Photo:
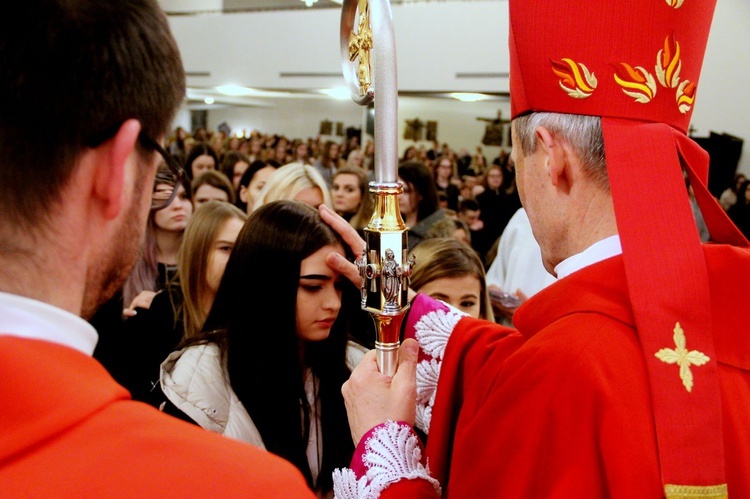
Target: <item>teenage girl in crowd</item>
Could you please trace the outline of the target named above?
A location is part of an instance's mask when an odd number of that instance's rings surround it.
[[[149,216],[141,258],[137,261],[123,288],[123,303],[128,305],[124,315],[133,315],[132,311],[137,307],[148,308],[155,293],[164,288],[177,270],[177,256],[185,229],[193,212],[190,186],[187,182],[177,183],[167,167],[163,166],[156,175],[152,197],[155,203],[171,194],[172,190],[177,188],[177,194],[169,206],[152,212]]]
[[[195,210],[208,201],[214,200],[226,202],[231,204],[235,204],[235,190],[226,175],[218,171],[212,170],[207,170],[194,179],[191,184],[193,202]]]
[[[217,170],[219,166],[219,159],[216,152],[208,143],[203,142],[194,145],[187,157],[184,168],[190,180],[194,179],[206,170]]]
[[[453,179],[457,177],[457,166],[453,159],[448,156],[441,156],[438,160],[435,170],[435,181],[437,191],[444,193],[447,198],[447,208],[457,211],[458,207],[460,192],[459,188],[453,183]]]
[[[319,172],[327,186],[331,185],[333,176],[341,165],[340,154],[340,146],[338,143],[331,141],[327,141],[324,146],[321,154],[314,164],[315,169]]]
[[[250,165],[250,161],[247,155],[238,151],[227,151],[223,157],[220,170],[230,180],[235,191],[236,194],[239,189],[239,185],[241,177]]]
[[[118,343],[119,358],[122,362],[119,368],[123,385],[130,390],[133,399],[151,403],[158,406],[164,399],[159,389],[154,390],[154,386],[158,386],[159,366],[181,341],[198,333],[210,310],[228,259],[238,235],[247,217],[241,210],[225,202],[209,201],[196,210],[185,230],[177,261],[177,273],[164,290],[155,295],[149,308],[138,308],[136,315],[125,322],[123,336]]]
[[[369,179],[367,174],[362,168],[354,167],[344,167],[334,174],[331,192],[334,210],[345,219],[360,233],[368,223],[372,215],[374,208],[373,198],[369,191]]]
[[[119,383],[131,389],[141,384],[132,380],[132,355],[127,346],[131,344],[128,336],[127,319],[136,315],[136,308],[147,309],[158,291],[164,289],[176,274],[178,254],[184,231],[192,214],[193,209],[190,197],[190,187],[187,181],[178,184],[167,166],[163,165],[156,174],[152,196],[152,205],[162,205],[174,189],[178,189],[177,194],[171,204],[159,210],[152,210],[148,219],[141,256],[121,290],[111,299],[104,304],[89,321],[100,333],[94,355]],[[143,399],[144,390],[138,396]]]
[[[217,292],[216,299],[201,333],[169,356],[162,366],[161,387],[168,400],[165,411],[193,422],[209,430],[262,447],[287,459],[300,469],[311,488],[323,496],[332,492],[332,469],[347,466],[354,450],[340,388],[365,352],[347,341],[347,315],[342,311],[342,288],[349,287],[356,298],[360,295],[346,279],[327,267],[326,258],[333,251],[345,256],[345,246],[338,235],[321,220],[317,210],[300,202],[280,201],[262,206],[252,214],[240,233]]]
[[[250,165],[245,171],[240,179],[237,200],[237,207],[249,214],[252,212],[253,207],[268,179],[271,175],[280,165],[273,160],[269,161],[255,160]]]
[[[411,287],[415,292],[427,294],[433,298],[441,300],[473,317],[493,321],[494,317],[486,284],[484,267],[476,252],[469,246],[455,238],[433,238],[425,240],[411,250],[411,254],[416,257],[416,264],[411,279]]]
[[[437,192],[432,172],[422,162],[408,161],[399,165],[398,170],[398,177],[403,186],[403,192],[398,197],[401,214],[407,227],[409,227],[408,240],[409,248],[413,248],[426,237],[431,226],[438,221],[445,217],[445,212],[439,208]]]
[[[283,200],[293,200],[302,202],[314,207],[324,204],[330,208],[332,204],[328,186],[316,169],[312,166],[299,163],[290,163],[278,169],[270,175],[263,189],[255,199],[254,209],[274,201]]]

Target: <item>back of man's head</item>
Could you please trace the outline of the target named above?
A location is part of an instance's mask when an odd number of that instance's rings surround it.
[[[459,213],[464,213],[470,211],[479,211],[480,207],[477,201],[473,199],[464,199],[459,202],[458,209]]]
[[[184,71],[176,44],[170,33],[165,16],[154,0],[101,1],[95,0],[32,0],[9,4],[0,18],[0,131],[0,217],[18,226],[32,226],[41,224],[53,210],[82,150],[99,145],[115,134],[125,120],[135,118],[142,123],[141,133],[157,141],[165,134],[184,95]]]

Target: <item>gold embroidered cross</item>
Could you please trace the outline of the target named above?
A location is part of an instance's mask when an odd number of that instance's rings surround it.
[[[688,351],[686,347],[686,337],[678,321],[674,329],[674,335],[675,349],[664,348],[658,351],[655,355],[658,359],[668,364],[677,364],[679,367],[679,374],[685,388],[690,392],[693,386],[693,375],[690,369],[690,365],[701,366],[708,362],[710,358],[698,350]]]
[[[367,0],[359,0],[358,5],[358,31],[351,33],[348,47],[350,62],[359,58],[357,74],[361,95],[366,93],[371,83],[370,52],[372,45],[372,32],[369,20],[369,9]]]

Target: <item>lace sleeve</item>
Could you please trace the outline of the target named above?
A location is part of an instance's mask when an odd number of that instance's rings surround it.
[[[450,336],[458,323],[466,314],[440,301],[431,298],[425,295],[420,294],[413,300],[405,328],[405,338],[415,338],[419,344],[420,350],[417,368],[417,401],[415,426],[428,434],[432,416],[432,410],[435,400],[439,376],[445,350]]]
[[[373,499],[379,497],[380,493],[390,485],[404,479],[412,480],[421,479],[431,483],[437,494],[440,495],[440,486],[437,480],[430,476],[428,468],[421,463],[422,449],[418,438],[408,423],[389,421],[374,428],[363,437],[355,453],[351,468],[335,470],[333,476],[335,499]]]

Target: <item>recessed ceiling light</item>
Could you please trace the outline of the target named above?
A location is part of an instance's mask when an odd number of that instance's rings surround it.
[[[225,95],[232,96],[245,96],[253,94],[253,90],[239,85],[232,84],[228,85],[224,85],[216,87],[217,91]]]
[[[214,103],[215,102],[214,98],[210,97],[206,97],[204,100],[204,103],[209,105]]]
[[[450,96],[458,100],[465,102],[473,102],[485,100],[489,98],[487,95],[479,93],[451,93]]]

